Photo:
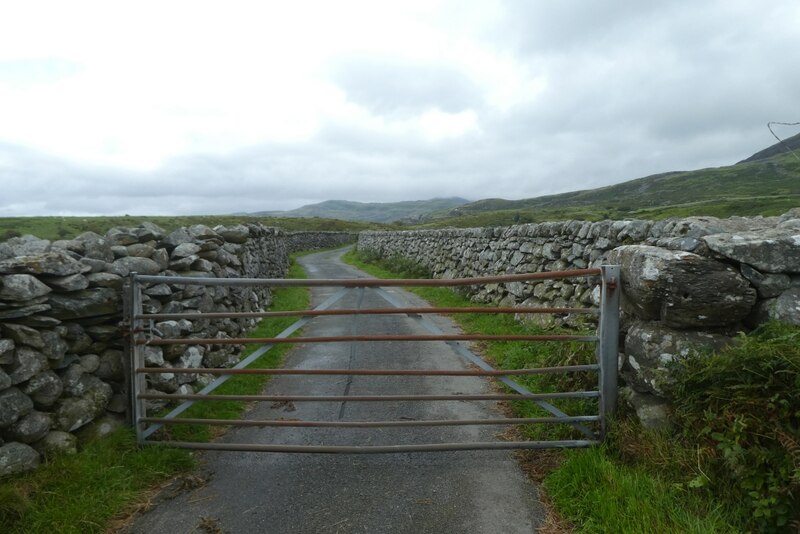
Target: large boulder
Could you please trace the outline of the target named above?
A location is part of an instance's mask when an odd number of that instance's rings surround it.
[[[15,351],[13,363],[8,368],[12,384],[19,384],[26,381],[43,370],[48,369],[47,357],[41,352],[27,346],[20,346]]]
[[[85,391],[81,397],[67,397],[58,401],[54,415],[56,428],[67,432],[71,432],[85,425],[104,413],[106,407],[110,401],[113,393],[109,385],[90,375],[84,375],[81,381],[84,381]]]
[[[707,236],[703,239],[711,250],[727,258],[750,265],[763,272],[772,273],[800,273],[800,220],[795,225],[788,221],[778,227],[756,231],[735,233],[727,233]]]
[[[613,249],[608,256],[608,263],[621,265],[622,301],[623,310],[641,319],[653,321],[662,321],[668,326],[678,328],[706,328],[736,324],[749,315],[756,299],[756,292],[745,278],[728,265],[689,252],[671,251],[656,247],[641,245],[629,245]]]
[[[732,342],[731,338],[720,334],[694,331],[673,330],[659,323],[636,321],[629,327],[625,340],[625,364],[622,372],[626,381],[634,390],[663,396],[670,377],[668,366],[672,363],[693,353],[718,351]]]
[[[161,269],[157,262],[149,258],[143,257],[130,256],[126,257],[122,257],[114,261],[107,271],[122,277],[126,277],[132,272],[144,275],[154,275],[159,273]]]

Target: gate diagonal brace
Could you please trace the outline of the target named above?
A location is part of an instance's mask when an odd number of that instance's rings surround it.
[[[250,355],[236,364],[232,369],[243,369],[275,346],[275,345],[268,344],[262,346]],[[352,288],[342,288],[314,309],[315,310],[324,310],[329,308],[344,297]],[[277,335],[276,338],[286,338],[307,324],[314,317],[303,317]],[[225,382],[235,375],[224,375],[219,377],[198,392],[199,395],[208,395]],[[189,400],[181,404],[163,417],[166,419],[171,419],[175,418],[186,410],[197,401],[193,400]],[[149,427],[142,432],[142,439],[146,439],[158,430],[163,427],[163,424],[159,423]]]
[[[461,356],[471,363],[484,370],[491,371],[496,370],[480,357],[459,342],[447,341],[446,343],[450,346]],[[414,320],[434,335],[440,335],[445,333],[426,315],[409,314],[408,316]],[[394,307],[405,307],[406,303],[402,301],[381,287],[375,287],[375,291],[385,300]],[[498,377],[498,380],[518,393],[525,395],[531,395],[531,391],[508,377]],[[541,400],[533,401],[542,408],[557,417],[569,418],[570,416],[548,402]],[[590,439],[596,439],[597,435],[589,428],[578,423],[565,421]]]

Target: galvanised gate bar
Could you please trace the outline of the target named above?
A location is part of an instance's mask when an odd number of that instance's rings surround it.
[[[125,320],[128,338],[130,415],[139,443],[160,443],[182,448],[273,452],[333,453],[373,453],[497,449],[565,448],[591,446],[603,438],[608,417],[615,411],[617,391],[617,352],[619,311],[619,266],[604,266],[600,268],[458,279],[344,279],[234,279],[131,275],[126,287]],[[191,424],[250,427],[360,428],[538,424],[570,424],[584,435],[584,439],[555,441],[494,441],[377,445],[302,445],[247,443],[201,443],[152,440],[153,433],[166,425]],[[252,420],[202,419],[178,417],[194,403],[200,401],[296,402],[501,401],[533,401],[552,415],[548,417],[473,419],[386,420],[365,421]],[[248,365],[277,344],[317,343],[402,342],[442,341],[447,343],[474,368],[455,369],[248,369]],[[451,394],[313,395],[311,390],[308,395],[221,395],[211,393],[232,376],[243,374],[318,376],[413,376],[492,377],[514,393],[470,394]],[[596,276],[601,280],[601,302],[599,308],[476,307],[407,307],[383,287],[449,287]],[[339,287],[339,291],[313,310],[248,312],[168,313],[145,314],[142,310],[142,286],[163,283],[174,285],[300,287]],[[600,314],[596,335],[501,335],[445,334],[427,315],[460,313],[511,314]],[[553,341],[597,343],[597,362],[592,364],[503,370],[494,369],[465,345],[463,341],[505,341],[520,342]],[[159,337],[152,327],[154,321],[184,319],[199,320],[284,317],[300,317],[297,322],[274,338],[205,338],[167,339]],[[146,346],[248,344],[262,344],[261,348],[231,368],[158,368],[145,366],[144,350]],[[431,334],[427,335],[349,335],[302,337],[289,337],[315,318],[334,315],[371,316],[401,313],[415,320]],[[510,377],[523,375],[580,372],[595,371],[599,374],[597,390],[541,393],[531,392]],[[218,376],[208,386],[193,394],[146,393],[146,375],[164,373],[198,373]],[[598,398],[599,412],[595,415],[570,416],[547,401],[565,398]],[[161,417],[148,416],[147,400],[184,401],[178,407]],[[376,308],[360,308],[364,288],[373,288],[391,306]],[[350,309],[331,309],[348,291],[360,291],[358,307]],[[595,432],[582,423],[599,422],[601,431]]]

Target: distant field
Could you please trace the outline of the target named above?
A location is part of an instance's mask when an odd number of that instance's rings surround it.
[[[396,229],[397,225],[388,225],[377,223],[357,222],[318,218],[281,218],[238,216],[127,216],[77,217],[24,217],[0,218],[0,241],[13,237],[28,234],[49,240],[69,239],[87,231],[92,231],[102,235],[109,229],[116,226],[133,227],[145,221],[150,221],[169,231],[179,227],[200,224],[210,226],[246,223],[260,223],[266,226],[278,227],[288,231],[357,231],[369,229]]]

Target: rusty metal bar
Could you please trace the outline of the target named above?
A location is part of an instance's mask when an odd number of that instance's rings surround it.
[[[197,285],[256,286],[283,287],[447,287],[477,285],[492,283],[522,282],[534,280],[542,280],[593,276],[602,274],[598,268],[561,271],[544,272],[451,279],[375,279],[371,278],[353,279],[302,279],[216,278],[142,275],[138,276],[138,280],[142,283],[163,283]]]
[[[526,441],[450,443],[407,445],[368,446],[336,446],[261,444],[244,444],[219,442],[207,443],[167,441],[151,442],[178,448],[203,450],[257,452],[302,453],[355,454],[426,452],[480,450],[534,449],[553,448],[581,448],[597,445],[601,442],[594,440],[566,440],[562,441]]]
[[[296,369],[286,368],[274,369],[260,368],[256,369],[210,368],[158,368],[152,367],[136,368],[135,373],[154,374],[191,374],[198,373],[214,375],[343,375],[366,376],[504,376],[545,374],[567,372],[597,371],[601,367],[597,364],[505,370],[475,370],[455,369],[451,370],[429,369]]]
[[[590,398],[599,397],[600,391],[576,391],[573,392],[533,393],[523,394],[459,394],[437,395],[356,395],[352,396],[344,395],[303,396],[291,395],[211,395],[189,394],[167,394],[153,393],[139,394],[137,399],[156,400],[215,400],[255,402],[261,401],[284,402],[342,402],[365,401],[375,402],[392,401],[447,401],[481,400],[494,401],[515,400],[519,401],[532,400],[574,398]]]
[[[142,418],[141,421],[150,423],[173,424],[202,424],[218,426],[253,427],[292,427],[315,428],[360,428],[448,426],[497,425],[537,424],[560,424],[574,422],[593,422],[601,420],[599,416],[575,416],[571,417],[548,417],[526,418],[445,420],[409,420],[377,421],[313,421],[291,420],[240,420],[189,418],[168,418],[150,417]]]
[[[274,344],[279,343],[325,343],[362,341],[366,342],[383,341],[561,341],[598,342],[598,336],[560,335],[485,335],[479,334],[451,335],[443,334],[441,335],[368,335],[334,336],[279,338],[226,338],[222,339],[214,338],[156,339],[145,341],[135,341],[139,344],[154,345],[210,345],[264,343]]]
[[[140,319],[166,320],[189,319],[194,320],[201,319],[248,318],[335,316],[350,315],[410,314],[453,314],[464,313],[533,314],[580,314],[599,315],[599,310],[591,308],[559,308],[537,307],[447,307],[406,307],[402,308],[380,308],[321,310],[276,311],[268,312],[212,312],[187,314],[189,313],[166,313],[144,314],[135,318]]]

